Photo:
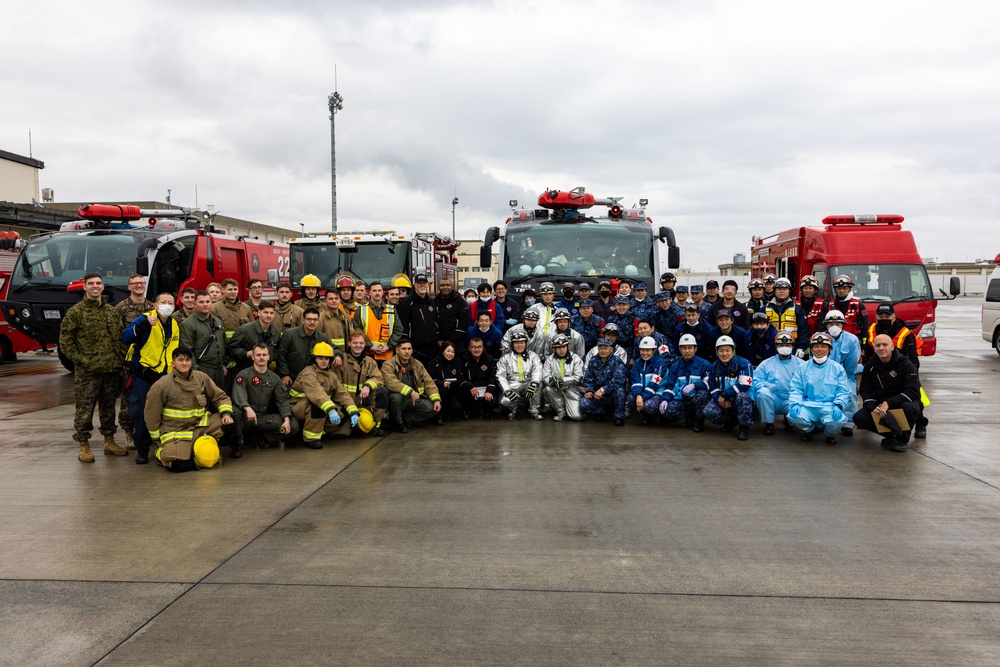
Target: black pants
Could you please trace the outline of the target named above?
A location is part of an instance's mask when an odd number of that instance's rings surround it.
[[[922,404],[918,401],[911,401],[900,406],[911,429],[922,419]],[[870,411],[863,408],[854,414],[853,419],[854,424],[859,428],[865,430],[881,435],[875,425],[875,422]],[[902,432],[902,437],[904,441],[908,441],[910,436],[911,430],[906,430]]]

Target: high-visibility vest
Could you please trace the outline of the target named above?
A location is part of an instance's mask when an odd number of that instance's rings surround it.
[[[773,307],[769,304],[766,311],[771,322],[778,331],[787,331],[793,335],[797,335],[798,329],[796,310],[794,306],[787,308],[780,313]]]
[[[906,337],[913,332],[904,325],[897,334],[892,339],[893,346],[898,350],[902,350]],[[870,325],[868,332],[868,343],[873,345],[874,337],[877,335],[876,330],[876,323]],[[924,340],[914,334],[914,338],[918,355],[920,355]]]
[[[861,332],[860,325],[860,316],[862,305],[858,299],[851,299],[848,303],[848,307],[844,310],[844,315],[846,323],[844,329],[847,332],[860,336]],[[837,306],[833,302],[831,306]]]
[[[364,332],[371,343],[387,344],[394,328],[395,316],[395,310],[392,305],[386,304],[381,318],[376,318],[372,309],[369,305],[359,306]],[[370,354],[377,360],[383,361],[392,357],[394,353],[391,349],[384,352]]]
[[[825,304],[824,299],[816,298],[813,302],[811,309],[806,315],[806,319],[809,327],[809,333],[811,334],[816,332],[819,319]],[[801,307],[801,302],[799,304]]]

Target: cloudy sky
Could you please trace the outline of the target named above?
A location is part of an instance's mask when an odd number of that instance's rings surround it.
[[[797,1],[591,0],[527,2],[272,0],[92,0],[86,3],[56,0],[6,7],[0,56],[5,64],[0,109],[0,148],[27,156],[30,127],[33,156],[47,163],[40,184],[54,189],[57,201],[163,200],[169,187],[175,204],[212,204],[226,215],[313,232],[330,229],[330,126],[327,99],[336,84],[346,103],[336,117],[339,229],[380,228],[451,233],[451,199],[458,192],[458,237],[477,237],[506,218],[509,198],[532,203],[543,189],[582,186],[599,196],[623,196],[626,205],[647,197],[654,224],[674,227],[685,266],[705,270],[748,250],[752,236],[815,223],[832,213],[900,213],[914,232],[922,255],[943,261],[992,258],[1000,251],[1000,132],[1000,4],[978,0],[809,3]]]

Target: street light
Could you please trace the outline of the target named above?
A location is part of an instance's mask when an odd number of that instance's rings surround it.
[[[343,109],[343,97],[336,91],[328,97],[328,105],[330,113],[331,129],[331,149],[332,183],[332,230],[335,235],[337,231],[337,211],[336,188],[336,168],[335,145],[335,118],[336,112]]]
[[[455,214],[455,208],[459,202],[459,200],[456,195],[452,201],[452,240],[456,240]]]

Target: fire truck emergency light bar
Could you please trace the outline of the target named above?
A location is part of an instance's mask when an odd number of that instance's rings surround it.
[[[867,215],[833,215],[825,217],[822,221],[823,224],[831,225],[844,224],[895,224],[903,222],[904,217],[900,215],[890,214],[871,214]]]

